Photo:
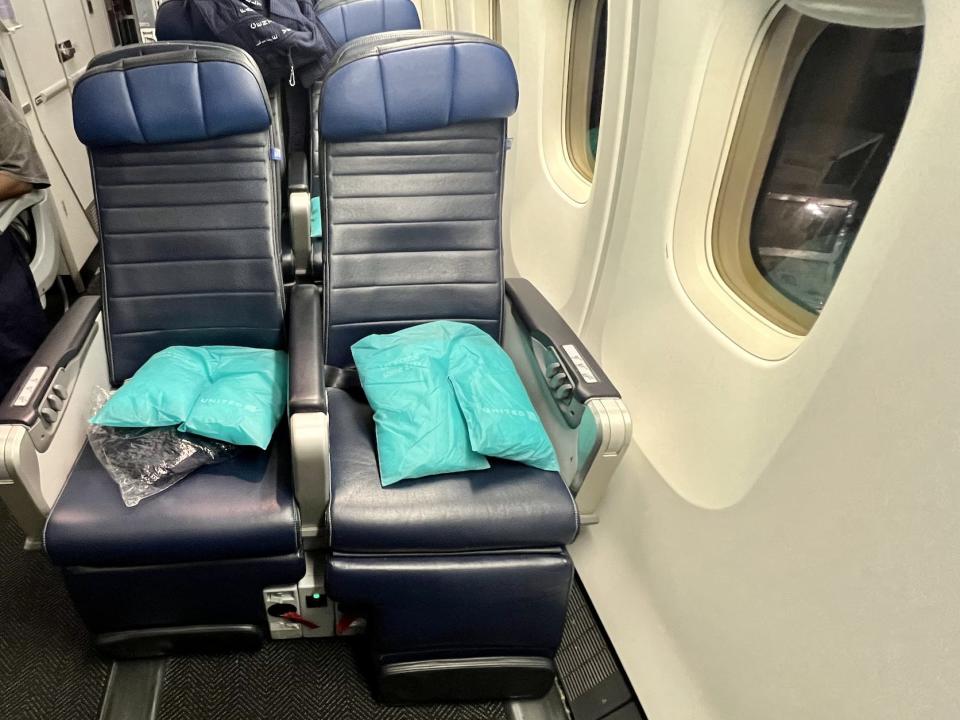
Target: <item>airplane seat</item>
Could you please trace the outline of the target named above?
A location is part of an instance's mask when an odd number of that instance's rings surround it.
[[[282,165],[278,167],[286,177],[285,199],[289,214],[289,232],[292,237],[285,242],[284,264],[287,277],[313,277],[313,263],[321,264],[311,237],[311,194],[316,195],[315,159],[316,155],[316,90],[283,84],[269,89],[272,109],[275,119],[276,145],[281,151]],[[412,0],[317,0],[315,5],[319,20],[336,45],[342,45],[361,36],[388,31],[420,28],[419,14]],[[158,39],[162,41],[216,41],[203,21],[193,15],[186,0],[164,0],[157,10],[156,29]]]
[[[551,352],[562,342],[593,368],[588,383],[566,359],[550,365],[549,378],[563,378],[563,389],[548,388],[546,374],[528,385],[537,407],[577,436],[580,420],[563,421],[603,394],[620,399],[580,341],[529,283],[502,278],[501,214],[507,119],[518,106],[518,81],[510,56],[495,42],[474,34],[440,32],[386,34],[355,41],[342,48],[320,88],[320,161],[323,175],[324,265],[322,309],[318,287],[298,284],[291,299],[291,326],[299,340],[313,328],[315,341],[291,346],[291,420],[297,493],[305,525],[323,517],[329,548],[325,587],[344,613],[366,619],[383,699],[394,702],[539,697],[551,687],[574,567],[564,547],[577,537],[581,520],[571,491],[561,474],[494,459],[489,470],[441,475],[380,486],[372,414],[351,374],[351,344],[370,334],[392,332],[426,321],[446,319],[473,323],[502,343],[523,373],[544,372],[533,356],[534,344]],[[329,447],[328,466],[318,461],[312,478],[300,462],[309,434],[300,428],[329,428],[311,444]],[[565,457],[577,454],[556,441]]]
[[[192,14],[187,0],[164,0],[156,10],[155,28],[158,41],[157,45],[165,45],[169,48],[174,43],[179,43],[189,47],[195,46],[197,42],[219,42],[201,18]],[[274,119],[272,126],[273,146],[277,151],[277,158],[274,168],[277,176],[276,190],[281,201],[280,207],[282,212],[282,202],[286,200],[285,177],[288,171],[288,161],[289,143],[285,133],[284,88],[278,84],[268,88],[271,112]],[[288,229],[288,223],[282,229],[282,263],[285,278],[291,283],[295,280],[296,272],[291,238]]]
[[[157,39],[161,41],[190,41],[190,40],[215,42],[216,39],[204,23],[200,19],[193,16],[186,0],[164,0],[157,9],[155,20],[155,30]]]
[[[360,37],[396,30],[420,29],[421,25],[416,7],[412,0],[317,0],[315,6],[319,19],[339,47]]]
[[[119,386],[156,352],[172,345],[234,345],[282,349],[286,347],[284,287],[281,272],[267,92],[251,57],[235,47],[209,44],[175,47],[159,45],[126,47],[95,59],[74,88],[74,124],[79,139],[88,147],[100,221],[103,278],[102,331],[109,384]],[[229,461],[199,470],[165,492],[127,509],[117,488],[85,442],[47,519],[43,539],[48,556],[62,569],[70,596],[102,649],[119,656],[132,656],[227,646],[258,647],[267,621],[262,593],[266,587],[295,584],[305,573],[297,506],[292,492],[288,434],[280,427],[268,451],[245,449]],[[95,324],[97,305],[84,304],[86,319],[66,326],[34,360],[33,366],[63,366],[53,353],[73,344],[75,355],[92,342],[82,332]],[[21,413],[21,423],[49,430],[50,398],[66,389],[44,382]],[[88,400],[69,396],[52,405],[62,416],[70,413],[69,404]]]
[[[316,7],[320,21],[339,47],[361,38],[388,32],[419,30],[422,24],[416,7],[412,0],[318,0]],[[321,192],[320,164],[319,109],[321,83],[317,83],[310,91],[309,106],[309,168],[305,167],[299,187],[291,192],[300,192],[297,203],[309,203],[311,196],[318,197]],[[301,246],[305,255],[307,276],[318,279],[322,269],[322,242],[314,242],[310,235],[310,228],[307,224],[300,236],[305,240]]]

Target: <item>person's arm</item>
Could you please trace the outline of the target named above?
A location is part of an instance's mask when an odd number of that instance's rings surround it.
[[[12,176],[0,170],[0,201],[18,197],[27,193],[33,189],[34,185]]]
[[[27,193],[36,188],[49,187],[49,179],[34,145],[32,136],[19,111],[4,94],[0,91],[0,200],[10,199]]]

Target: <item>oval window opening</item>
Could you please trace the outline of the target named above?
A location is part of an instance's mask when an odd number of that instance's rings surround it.
[[[607,0],[577,0],[573,8],[572,35],[568,74],[566,127],[565,131],[568,154],[572,163],[585,179],[592,180],[594,171],[599,136],[605,73],[607,38]]]
[[[722,279],[756,311],[782,328],[800,335],[807,333],[823,309],[872,202],[902,129],[918,73],[923,39],[923,27],[903,29],[872,29],[824,23],[787,9],[775,21],[758,56],[727,165],[714,227],[714,258]]]

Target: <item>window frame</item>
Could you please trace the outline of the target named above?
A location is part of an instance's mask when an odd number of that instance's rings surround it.
[[[502,12],[500,0],[490,0],[490,37],[495,41],[502,44]]]
[[[829,24],[784,7],[779,10],[766,32],[754,62],[740,109],[734,123],[733,136],[719,186],[711,231],[712,261],[721,280],[757,313],[789,333],[800,336],[806,335],[819,317],[779,292],[761,273],[751,253],[751,233],[754,210],[787,103],[798,73],[811,48]]]
[[[593,182],[596,158],[590,151],[589,140],[591,105],[594,87],[596,51],[599,39],[601,11],[608,0],[572,0],[570,7],[570,29],[568,35],[568,45],[565,95],[564,142],[567,159],[580,176],[588,182]]]

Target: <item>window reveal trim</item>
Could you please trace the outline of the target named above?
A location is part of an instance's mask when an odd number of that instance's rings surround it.
[[[594,65],[599,32],[602,4],[608,0],[572,0],[570,10],[572,19],[570,24],[567,81],[565,90],[566,104],[566,115],[564,125],[564,141],[566,154],[571,164],[584,179],[591,183],[594,175],[595,159],[590,152],[589,141],[591,102],[594,89]]]
[[[795,79],[811,47],[826,27],[826,23],[785,8],[778,13],[766,34],[756,57],[743,100],[720,185],[711,229],[713,265],[722,282],[765,319],[795,335],[806,335],[818,317],[783,295],[762,276],[753,259],[750,243],[753,214],[772,150]]]

